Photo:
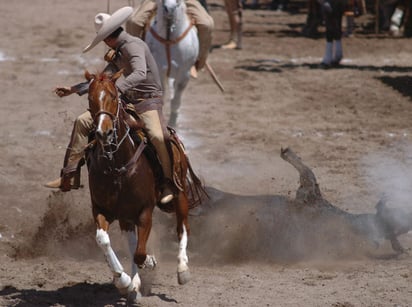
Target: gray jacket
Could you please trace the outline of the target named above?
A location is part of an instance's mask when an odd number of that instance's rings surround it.
[[[110,73],[114,73],[124,68],[124,77],[120,78],[116,81],[116,85],[123,97],[135,104],[141,102],[142,99],[161,98],[163,93],[158,68],[154,58],[151,53],[147,45],[144,41],[137,37],[132,36],[124,31],[118,37],[115,57],[106,67],[103,71]],[[88,92],[88,83],[84,82],[73,86],[77,94],[82,95]]]

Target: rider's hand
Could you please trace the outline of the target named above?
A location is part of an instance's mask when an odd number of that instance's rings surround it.
[[[69,95],[73,93],[72,89],[70,88],[72,87],[59,87],[55,88],[54,92],[60,97],[68,96]]]

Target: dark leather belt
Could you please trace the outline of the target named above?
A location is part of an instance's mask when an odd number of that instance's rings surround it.
[[[148,99],[155,98],[159,98],[162,96],[156,93],[142,93],[130,91],[129,91],[125,93],[125,96],[130,100]]]

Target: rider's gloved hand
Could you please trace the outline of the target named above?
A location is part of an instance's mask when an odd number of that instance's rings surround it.
[[[60,97],[68,96],[69,95],[73,93],[73,91],[71,87],[58,87],[56,88],[55,88],[54,92]]]

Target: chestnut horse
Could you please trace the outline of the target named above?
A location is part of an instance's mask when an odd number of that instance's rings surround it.
[[[141,143],[134,135],[130,123],[137,123],[125,109],[118,96],[115,82],[121,75],[121,71],[111,76],[104,73],[90,74],[87,70],[84,75],[89,82],[89,109],[94,120],[95,128],[95,140],[91,142],[90,149],[87,156],[89,175],[89,185],[91,197],[93,216],[97,226],[96,239],[99,246],[103,251],[114,278],[114,285],[124,294],[128,294],[129,300],[136,300],[140,293],[141,282],[137,269],[153,269],[157,263],[155,257],[146,253],[146,244],[152,227],[152,213],[157,204],[161,210],[176,213],[179,245],[177,273],[179,284],[185,284],[190,278],[186,248],[189,234],[188,211],[191,205],[189,197],[202,190],[200,181],[193,172],[183,149],[183,145],[178,141],[177,136],[172,135],[171,140],[174,158],[173,169],[176,183],[180,189],[168,208],[160,208],[159,193],[156,184],[157,180],[155,168],[145,152],[145,147],[150,148],[143,137]],[[117,219],[121,230],[127,232],[134,263],[132,261],[132,276],[128,275],[124,270],[111,246],[108,233],[109,225]]]

